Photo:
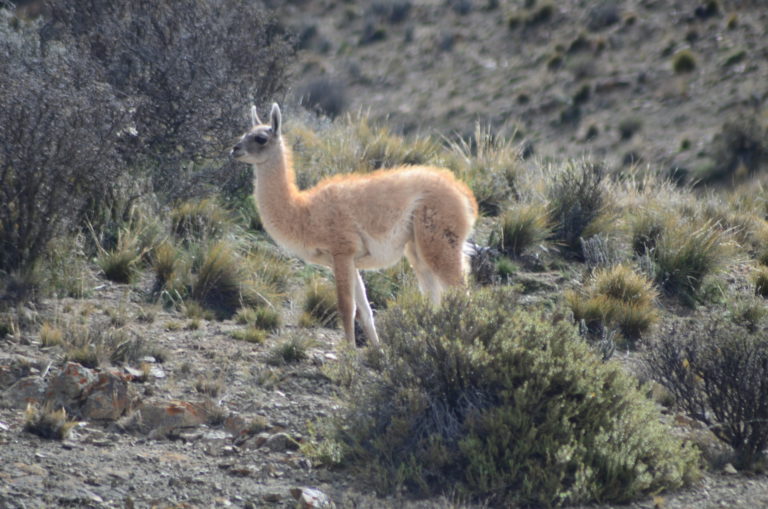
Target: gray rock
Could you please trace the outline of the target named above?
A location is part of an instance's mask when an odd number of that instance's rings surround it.
[[[22,378],[5,390],[0,398],[0,406],[15,408],[25,408],[29,404],[38,404],[43,400],[46,387],[45,381],[39,376],[34,375]]]

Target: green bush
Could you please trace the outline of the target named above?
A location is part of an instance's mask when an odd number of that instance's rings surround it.
[[[505,288],[448,294],[437,311],[423,299],[410,299],[390,308],[379,321],[384,348],[376,374],[360,369],[331,439],[343,445],[343,464],[358,467],[387,494],[402,488],[424,496],[453,491],[463,496],[492,498],[497,506],[554,506],[598,500],[602,502],[625,502],[645,493],[681,486],[696,474],[697,452],[674,436],[660,421],[658,411],[637,387],[637,382],[614,363],[603,363],[578,336],[575,326],[564,319],[564,313],[541,309],[522,309],[514,293]]]
[[[697,65],[695,55],[688,49],[677,52],[672,59],[672,67],[675,73],[678,74],[691,73],[696,69]]]
[[[657,341],[648,347],[646,362],[652,377],[668,389],[680,407],[706,424],[719,439],[733,447],[735,453],[734,464],[739,468],[750,468],[765,463],[764,451],[768,445],[768,335],[765,328],[757,329],[754,333],[724,316],[709,313],[705,316],[675,322]]]

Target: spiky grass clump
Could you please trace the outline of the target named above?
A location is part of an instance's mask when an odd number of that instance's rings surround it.
[[[65,408],[55,411],[49,406],[44,406],[40,407],[31,404],[27,406],[25,414],[24,431],[31,433],[46,439],[63,440],[67,438],[72,430],[78,422],[69,420]]]
[[[337,325],[338,313],[335,286],[326,280],[315,276],[307,285],[306,293],[302,307],[304,313],[300,319],[300,325],[307,327],[315,326],[324,327],[334,327]]]
[[[171,243],[166,241],[157,246],[153,253],[152,268],[155,274],[155,286],[158,288],[165,288],[177,280],[179,266],[181,259],[180,251]]]
[[[458,139],[449,143],[450,152],[442,162],[472,189],[481,213],[488,216],[498,216],[508,201],[513,197],[517,178],[521,165],[520,148],[509,139],[493,134],[489,128],[476,124],[473,140]]]
[[[605,176],[603,168],[598,165],[583,161],[568,163],[559,174],[556,174],[548,190],[550,202],[550,215],[555,239],[561,243],[568,253],[578,258],[582,257],[581,240],[601,232],[604,226],[600,220],[605,218],[608,204],[608,198],[603,181]]]
[[[649,330],[658,320],[658,312],[654,303],[657,293],[651,281],[628,266],[620,264],[609,268],[600,269],[595,272],[584,292],[570,292],[566,294],[566,299],[572,310],[577,321],[583,320],[591,330],[601,330],[607,327],[616,327],[631,344]]]
[[[232,229],[234,222],[231,214],[215,200],[211,198],[207,198],[200,200],[193,200],[182,203],[171,211],[171,230],[177,238],[187,241],[197,241],[215,239],[219,238],[223,233]]]
[[[654,252],[659,239],[669,224],[668,218],[662,212],[653,210],[646,210],[638,214],[634,214],[630,220],[629,225],[631,240],[631,245],[633,252],[637,255],[643,255]]]
[[[502,214],[496,227],[492,232],[489,244],[502,252],[512,256],[520,256],[527,250],[541,244],[550,237],[552,231],[549,221],[549,214],[547,209],[539,204],[524,203],[511,206]]]
[[[54,237],[46,251],[41,268],[45,283],[46,293],[53,294],[59,297],[65,297],[82,298],[86,296],[91,288],[92,273],[89,264],[89,260],[84,251],[85,238],[81,235]]]
[[[308,350],[315,345],[315,341],[311,336],[300,332],[291,334],[288,338],[284,339],[271,350],[267,360],[268,363],[274,365],[281,365],[297,363],[307,359],[308,357]]]
[[[347,406],[337,422],[332,440],[341,445],[342,464],[359,468],[372,479],[381,492],[405,489],[427,497],[453,490],[467,497],[493,497],[494,505],[547,507],[596,500],[620,503],[657,490],[680,486],[696,475],[697,455],[661,422],[655,406],[617,364],[602,362],[578,336],[575,327],[552,310],[521,309],[513,293],[495,288],[468,295],[464,292],[447,294],[439,310],[422,299],[389,308],[380,321],[384,350],[376,373],[361,368],[345,399]]]
[[[251,325],[247,325],[245,328],[232,331],[231,335],[235,340],[256,344],[264,344],[266,341],[269,334],[267,330]]]
[[[753,280],[755,288],[755,294],[759,296],[764,298],[768,298],[768,267],[763,266],[757,269],[753,276]]]
[[[657,282],[670,294],[678,296],[685,302],[692,303],[697,297],[706,277],[716,273],[722,268],[732,251],[732,246],[729,241],[729,232],[723,230],[716,224],[708,222],[698,225],[691,221],[680,221],[670,225],[659,238],[651,256],[655,265]]]
[[[117,283],[132,283],[138,274],[140,263],[145,253],[140,247],[139,238],[136,232],[126,228],[120,231],[116,247],[109,251],[102,249],[97,259],[97,263],[103,272],[106,278]]]
[[[207,247],[203,252],[200,265],[194,269],[194,274],[190,294],[192,298],[208,309],[214,312],[219,319],[228,318],[234,315],[238,309],[244,306],[259,306],[269,302],[274,293],[274,288],[267,282],[259,278],[251,269],[248,259],[240,254],[234,245],[228,242],[221,241]]]
[[[261,307],[257,308],[243,308],[238,311],[236,317],[236,321],[243,325],[250,325],[256,328],[268,331],[274,331],[280,328],[282,321],[278,310],[268,307]]]
[[[45,347],[62,345],[64,342],[64,331],[58,326],[46,322],[41,326],[39,334],[41,346]]]

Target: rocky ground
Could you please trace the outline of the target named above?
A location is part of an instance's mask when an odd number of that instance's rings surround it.
[[[38,335],[24,334],[3,338],[0,358],[0,508],[85,507],[334,507],[472,507],[468,502],[449,496],[436,500],[408,500],[396,496],[378,497],[350,472],[330,470],[315,464],[299,449],[308,437],[310,423],[333,412],[338,389],[327,375],[327,368],[337,361],[336,351],[342,336],[337,331],[317,329],[306,359],[293,363],[277,363],[273,347],[296,330],[288,326],[259,345],[233,339],[232,332],[243,327],[232,321],[195,320],[148,305],[142,288],[99,282],[89,299],[49,301],[24,311],[30,319],[62,323],[79,322],[85,315],[92,324],[101,321],[120,324],[135,338],[141,338],[145,354],[134,362],[109,364],[93,369],[65,360],[60,346],[42,347]],[[649,497],[629,506],[640,508],[761,507],[768,504],[768,479],[739,473],[727,467],[708,472],[697,485],[682,492]],[[65,440],[46,439],[25,430],[27,403],[35,401],[65,405],[76,424]],[[691,433],[691,422],[680,418],[681,432]]]

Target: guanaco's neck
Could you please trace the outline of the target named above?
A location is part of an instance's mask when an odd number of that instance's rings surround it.
[[[290,230],[300,223],[298,217],[301,207],[301,194],[296,185],[290,149],[284,146],[283,142],[279,139],[279,149],[274,152],[272,158],[256,166],[254,170],[255,178],[255,195],[262,220],[266,228],[270,234],[280,236],[279,233],[292,234]]]

